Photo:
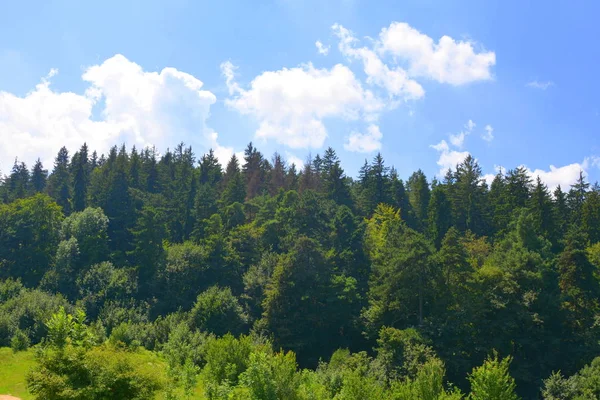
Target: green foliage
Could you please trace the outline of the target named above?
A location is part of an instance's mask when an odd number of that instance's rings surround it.
[[[114,148],[100,156],[84,145],[72,156],[62,147],[50,177],[39,160],[30,171],[18,161],[0,185],[0,346],[41,348],[86,359],[88,352],[105,351],[122,355],[133,362],[148,349],[161,353],[166,362],[168,397],[197,397],[197,379],[211,398],[280,398],[317,399],[350,398],[416,399],[460,399],[463,393],[444,384],[445,374],[464,391],[467,373],[494,349],[513,357],[511,367],[518,394],[524,398],[538,397],[542,380],[548,378],[544,390],[548,398],[596,398],[595,363],[575,372],[600,353],[599,186],[587,183],[583,173],[571,188],[556,188],[551,196],[542,179],[534,180],[525,166],[497,174],[489,190],[476,159],[470,156],[446,173],[442,181],[428,179],[420,169],[405,180],[378,154],[362,166],[357,180],[346,175],[335,151],[331,148],[308,159],[300,172],[276,153],[270,161],[250,143],[242,161],[233,156],[224,171],[212,150],[200,157],[198,164],[191,148],[180,143],[172,150]],[[471,374],[472,381],[491,388],[506,382],[504,374],[491,373],[493,358]],[[268,338],[280,352],[275,353],[257,335]],[[550,374],[559,369],[569,378]]]
[[[30,345],[30,340],[27,334],[21,330],[17,330],[12,337],[10,341],[10,346],[14,352],[24,351],[28,349]]]
[[[286,399],[294,400],[298,398],[297,391],[300,384],[300,377],[296,372],[296,363],[295,356],[292,352],[272,354],[268,352],[261,351],[250,353],[247,369],[240,375],[239,379],[242,386],[247,387],[251,399],[271,400]]]
[[[7,205],[0,204],[0,273],[3,278],[11,277],[20,278],[26,286],[35,286],[52,263],[60,236],[60,225],[63,217],[60,207],[48,196],[41,194],[37,194],[32,197],[15,201]]]
[[[242,308],[237,299],[231,292],[229,288],[221,288],[214,286],[199,295],[190,313],[190,325],[195,329],[213,333],[220,336],[227,333],[238,334],[242,332],[247,320]]]
[[[70,345],[62,349],[49,348],[39,353],[37,357],[38,365],[31,371],[27,377],[28,388],[36,399],[53,400],[82,399],[105,399],[110,398],[148,400],[163,384],[154,367],[150,368],[134,363],[134,358],[128,354],[109,348],[99,347],[88,350]]]
[[[499,359],[497,353],[485,360],[482,366],[474,368],[472,373],[468,377],[471,387],[470,399],[477,400],[516,400],[519,398],[515,392],[515,382],[509,373],[509,368],[511,361],[511,357],[507,357],[501,360]]]

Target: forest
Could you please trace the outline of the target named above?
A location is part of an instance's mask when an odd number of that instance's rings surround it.
[[[211,150],[198,158],[183,142],[171,150],[114,148],[101,156],[84,145],[71,155],[63,146],[49,171],[39,159],[32,167],[17,160],[0,182],[0,348],[10,348],[11,357],[32,357],[24,379],[31,399],[242,399],[431,400],[600,399],[600,185],[587,182],[583,170],[573,186],[552,190],[522,167],[499,172],[488,187],[476,159],[469,156],[438,181],[419,170],[404,178],[378,154],[364,163],[356,179],[347,175],[332,147],[309,159],[300,169],[277,154],[266,156],[250,143],[241,160],[234,156],[222,165]],[[12,369],[0,361],[0,393]]]

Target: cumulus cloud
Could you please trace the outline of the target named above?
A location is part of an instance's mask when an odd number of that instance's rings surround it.
[[[559,184],[564,191],[566,191],[576,182],[579,177],[580,172],[583,172],[584,176],[588,176],[589,168],[597,165],[598,157],[587,157],[580,163],[574,163],[559,167],[552,165],[549,166],[549,170],[537,169],[533,170],[525,166],[531,178],[535,180],[539,176],[540,178],[548,187],[552,192]]]
[[[373,124],[372,124],[367,127],[366,133],[352,132],[344,145],[344,148],[349,151],[366,153],[375,151],[381,149],[381,140],[383,136],[378,126]]]
[[[464,130],[460,132],[457,134],[450,134],[449,139],[452,145],[459,148],[462,148],[465,138],[468,135],[472,132],[476,125],[472,120],[468,120],[468,121],[464,126]]]
[[[438,173],[438,177],[442,177],[447,173],[448,169],[455,170],[456,166],[462,162],[470,153],[467,151],[462,151],[452,150],[448,144],[445,140],[441,140],[438,144],[434,145],[430,145],[430,147],[439,152],[439,158],[437,164],[440,168]]]
[[[265,72],[254,78],[247,89],[240,88],[233,80],[229,81],[229,86],[233,96],[226,100],[226,104],[242,114],[253,116],[259,123],[259,127],[255,134],[256,139],[273,140],[292,148],[321,148],[327,136],[327,130],[323,121],[327,118],[339,118],[347,120],[375,121],[384,105],[370,90],[365,89],[349,68],[341,64],[337,64],[330,69],[317,69],[310,63],[297,67]],[[223,67],[223,73],[227,76],[232,69],[227,64]]]
[[[363,65],[364,71],[368,78],[367,82],[386,89],[389,94],[406,100],[410,100],[422,98],[426,92],[418,82],[409,78],[407,72],[403,69],[399,67],[391,68],[381,60],[381,58],[372,50],[366,47],[356,47],[358,41],[350,31],[337,23],[332,26],[334,34],[339,38],[339,49],[342,54],[348,57],[362,61]]]
[[[460,85],[472,82],[492,79],[491,69],[496,63],[495,52],[482,50],[478,53],[475,48],[475,44],[469,41],[457,41],[446,35],[442,36],[437,43],[430,37],[413,28],[406,23],[398,22],[393,22],[389,27],[383,28],[379,36],[378,48],[379,54],[390,54],[405,62],[411,76],[417,76],[432,79],[441,83],[447,83],[453,85]]]
[[[554,86],[554,82],[550,81],[539,81],[535,80],[527,83],[526,86],[532,88],[543,90],[545,90],[549,88],[550,87]]]
[[[296,168],[296,171],[301,171],[304,167],[304,161],[292,153],[287,151],[285,153],[287,165],[290,166],[294,164]]]
[[[318,39],[315,43],[315,45],[317,48],[318,53],[325,56],[328,55],[328,54],[330,50],[330,46],[326,46],[319,40]]]
[[[53,70],[31,91],[22,97],[6,92],[0,92],[0,153],[3,171],[7,171],[16,156],[29,163],[39,156],[49,168],[54,156],[62,145],[72,151],[78,148],[85,142],[92,149],[104,152],[112,145],[120,142],[141,147],[156,145],[160,150],[179,141],[185,141],[199,151],[212,147],[220,154],[232,150],[218,145],[218,134],[205,125],[211,106],[216,100],[215,94],[202,89],[203,83],[193,76],[173,68],[165,68],[159,72],[146,72],[137,64],[120,55],[115,55],[102,63],[87,68],[81,78],[89,85],[83,94],[54,91],[51,87],[51,79],[58,71]],[[100,107],[100,115],[94,115],[95,106]]]
[[[474,43],[467,41],[457,41],[447,36],[442,37],[437,44],[430,38],[405,24],[394,22],[389,27],[382,29],[378,39],[363,44],[350,30],[339,24],[334,24],[331,29],[338,40],[338,49],[347,60],[360,62],[366,78],[364,82],[354,74],[348,66],[340,63],[330,68],[317,69],[310,62],[295,67],[263,72],[254,78],[248,86],[237,83],[235,76],[236,67],[229,62],[220,65],[231,95],[226,104],[240,113],[254,117],[260,125],[255,134],[256,139],[272,140],[292,148],[321,148],[328,135],[325,120],[335,118],[361,122],[364,128],[350,133],[345,146],[349,151],[368,152],[381,148],[382,133],[377,125],[378,118],[382,112],[392,110],[404,103],[424,98],[425,90],[415,78],[425,78],[456,85],[492,78],[491,68],[495,65],[495,52],[478,51]],[[314,43],[320,54],[327,55],[331,48],[318,40]],[[458,147],[464,140],[464,135],[451,139]],[[474,125],[468,128],[469,133]]]
[[[492,126],[488,124],[484,127],[485,133],[482,134],[482,139],[488,142],[491,142],[494,138],[493,132],[494,130]]]

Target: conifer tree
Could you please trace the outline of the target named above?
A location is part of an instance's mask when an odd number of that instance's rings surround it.
[[[54,168],[48,180],[48,193],[62,208],[66,216],[71,213],[71,206],[70,202],[71,196],[71,175],[69,171],[69,155],[66,147],[62,147],[59,151],[55,159]]]
[[[534,226],[533,229],[537,234],[545,237],[551,241],[556,243],[556,233],[554,208],[552,202],[547,186],[542,182],[539,176],[536,179],[536,183],[531,193],[529,201],[529,206],[530,212],[533,217]]]
[[[446,195],[446,189],[444,185],[438,185],[431,191],[431,197],[428,208],[428,218],[427,223],[429,236],[437,248],[439,248],[445,235],[452,225],[452,215],[451,204]]]
[[[587,193],[586,198],[582,206],[582,229],[587,235],[591,243],[594,244],[600,242],[600,189],[597,184]]]
[[[286,185],[286,168],[285,163],[281,156],[276,152],[273,156],[273,166],[270,172],[268,182],[269,180],[269,193],[273,196],[277,194],[280,189],[285,189]]]
[[[32,169],[31,176],[31,185],[34,193],[38,193],[44,191],[46,187],[48,175],[48,171],[44,169],[43,165],[39,158],[38,158]]]
[[[420,230],[425,228],[427,222],[429,202],[430,200],[430,190],[428,181],[424,173],[420,169],[413,173],[408,180],[407,187],[409,195],[409,199]]]
[[[30,190],[30,176],[28,168],[24,162],[19,162],[15,158],[15,161],[10,175],[9,175],[7,184],[8,188],[8,192],[9,200],[14,200],[24,198],[29,194]]]
[[[72,210],[75,211],[83,211],[87,204],[87,191],[88,191],[90,168],[88,156],[88,149],[87,144],[84,143],[80,150],[72,156],[71,164],[71,168],[73,179],[73,189],[71,202]]]
[[[567,202],[572,218],[571,222],[577,225],[580,225],[582,221],[582,208],[586,198],[587,193],[589,189],[589,183],[585,179],[583,172],[584,171],[580,171],[579,176],[576,183],[572,185],[567,196]]]
[[[243,203],[246,195],[244,179],[239,166],[238,159],[234,153],[229,161],[222,181],[223,183],[223,189],[221,199],[223,206],[227,206],[236,202]]]

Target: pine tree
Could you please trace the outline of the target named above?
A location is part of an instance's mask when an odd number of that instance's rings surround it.
[[[557,259],[557,268],[559,275],[559,285],[561,296],[562,308],[569,312],[568,322],[575,331],[582,334],[593,324],[594,315],[599,311],[600,286],[599,281],[593,277],[597,269],[589,260],[586,250],[588,240],[584,233],[579,228],[575,227],[566,235],[564,249]]]
[[[15,158],[15,160],[11,173],[8,178],[7,184],[8,188],[8,196],[11,201],[18,199],[27,197],[30,191],[30,177],[28,168],[24,162],[19,162]]]
[[[299,190],[299,178],[296,166],[293,162],[289,167],[286,176],[286,185],[285,183],[286,190]]]
[[[62,208],[65,215],[69,215],[71,211],[71,206],[70,202],[71,196],[71,175],[69,171],[69,157],[67,147],[61,147],[55,160],[54,168],[48,180],[48,193]]]
[[[277,194],[280,189],[285,189],[286,185],[286,168],[285,163],[281,156],[276,152],[273,156],[273,167],[270,172],[268,182],[269,180],[269,193],[273,196]]]
[[[579,177],[576,183],[572,185],[570,190],[567,196],[567,202],[572,218],[571,222],[579,226],[581,225],[582,209],[590,185],[586,181],[582,171],[580,171]]]
[[[145,183],[143,185],[146,191],[150,193],[158,193],[160,189],[159,186],[159,176],[157,161],[157,152],[155,148],[146,148],[143,153],[142,160],[142,164],[141,168]]]
[[[221,199],[223,206],[227,206],[236,202],[243,203],[246,196],[244,179],[239,167],[239,163],[235,154],[233,154],[228,164],[222,181],[223,183],[223,189]]]
[[[583,230],[587,235],[592,244],[600,242],[600,192],[597,183],[592,190],[588,192],[582,207],[582,213],[581,217]]]
[[[511,216],[510,201],[507,182],[501,170],[499,171],[492,181],[488,198],[489,198],[491,211],[491,220],[493,227],[494,234],[500,234],[508,228],[510,222]]]
[[[246,185],[246,199],[251,199],[262,194],[266,187],[267,170],[266,165],[268,163],[260,152],[250,142],[245,150],[244,157],[245,164],[243,165],[242,172]]]
[[[571,219],[567,202],[567,196],[562,190],[560,185],[558,185],[553,194],[553,201],[555,213],[556,221],[556,225],[558,232],[558,238],[561,238],[566,230],[568,224]]]
[[[316,173],[314,169],[314,165],[313,160],[309,154],[299,178],[298,187],[299,192],[301,193],[307,190],[317,190],[318,186],[318,178]]]
[[[73,211],[81,211],[86,208],[87,200],[87,194],[89,182],[89,176],[91,168],[89,164],[87,144],[84,143],[79,152],[75,153],[71,161],[71,168],[73,179],[73,190],[71,203]]]
[[[38,158],[32,170],[31,175],[31,185],[34,192],[35,193],[43,192],[46,187],[48,175],[48,171],[44,169],[43,165],[39,158]]]
[[[428,217],[428,210],[430,198],[430,188],[425,174],[420,169],[413,173],[408,180],[407,187],[409,195],[409,199],[417,221],[420,230],[425,229]]]
[[[141,174],[142,162],[141,157],[137,150],[135,146],[133,146],[130,156],[129,170],[130,184],[132,188],[137,189],[141,189]]]
[[[552,202],[547,186],[542,182],[540,177],[538,176],[529,200],[529,206],[530,212],[533,217],[534,225],[533,230],[539,235],[543,236],[556,244],[556,232],[554,208]]]
[[[530,196],[531,188],[531,179],[526,168],[522,166],[508,171],[506,179],[509,201],[509,206],[511,210],[527,206],[527,202]]]
[[[442,268],[442,272],[446,286],[450,291],[454,291],[456,287],[464,284],[468,278],[469,273],[473,270],[467,259],[467,252],[461,240],[459,232],[452,226],[446,233],[443,239],[439,253],[439,257]]]
[[[453,212],[456,227],[461,231],[469,230],[479,235],[486,234],[489,226],[487,204],[487,186],[482,176],[481,168],[472,156],[468,155],[463,162],[458,165],[455,176],[456,181],[455,186],[453,204]]]
[[[451,204],[446,195],[446,189],[444,185],[438,185],[431,191],[431,197],[428,208],[428,224],[427,222],[429,236],[438,249],[442,243],[442,240],[452,225],[452,215]]]
[[[406,222],[409,227],[416,229],[417,227],[413,212],[404,183],[398,176],[396,169],[393,166],[390,170],[390,196],[392,205],[400,209],[400,213],[402,220]]]

